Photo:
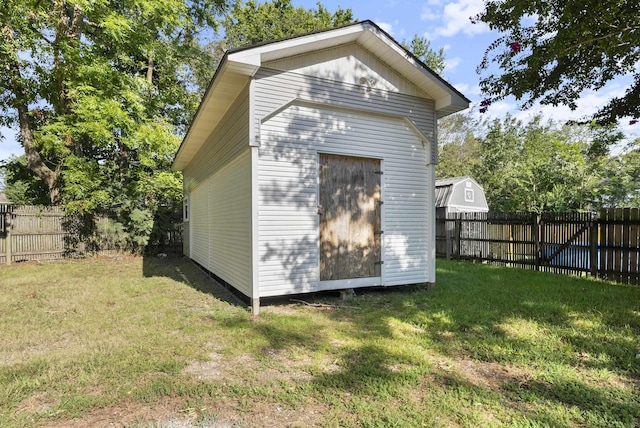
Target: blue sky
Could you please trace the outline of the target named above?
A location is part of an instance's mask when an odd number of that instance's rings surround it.
[[[339,6],[352,9],[355,17],[360,20],[372,20],[398,41],[409,40],[416,34],[429,38],[433,49],[444,48],[447,62],[444,77],[473,102],[471,109],[477,113],[477,105],[483,98],[478,89],[479,78],[475,71],[487,46],[498,36],[490,31],[483,23],[471,24],[469,18],[482,11],[483,0],[424,0],[420,1],[398,0],[370,0],[354,2],[334,0],[325,0],[320,2],[332,12]],[[584,93],[575,112],[565,107],[536,106],[526,111],[520,110],[515,100],[506,100],[493,104],[486,115],[490,117],[503,117],[508,113],[521,119],[526,120],[538,113],[558,121],[581,118],[594,112],[613,96],[622,95],[630,81],[630,77],[620,77],[596,93],[592,92]],[[1,127],[0,132],[6,139],[0,141],[0,160],[6,159],[12,154],[19,155],[23,153],[15,138],[15,131]],[[637,138],[640,134],[640,124],[631,127],[626,120],[621,122],[621,129],[631,138]],[[316,8],[317,0],[293,0],[293,5],[311,8]]]

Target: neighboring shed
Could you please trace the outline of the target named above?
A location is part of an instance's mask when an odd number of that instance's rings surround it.
[[[255,314],[263,297],[370,286],[387,286],[435,282],[435,211],[434,188],[437,150],[436,131],[437,119],[467,108],[469,101],[369,20],[357,24],[226,52],[216,72],[176,156],[173,168],[184,173],[185,211],[185,254],[250,299]]]
[[[437,254],[445,254],[448,259],[456,253],[462,256],[484,255],[488,254],[488,243],[484,242],[463,239],[460,243],[460,249],[455,246],[457,242],[455,238],[456,233],[455,228],[456,223],[451,219],[457,217],[456,213],[485,213],[489,211],[483,188],[469,176],[458,177],[436,180],[435,187],[436,215],[438,219],[437,233],[438,237]],[[457,232],[461,238],[481,238],[486,235],[486,222],[464,222],[464,226]]]
[[[435,182],[435,197],[438,216],[443,216],[449,213],[464,212],[487,212],[489,211],[483,188],[474,180],[468,176],[442,179]]]

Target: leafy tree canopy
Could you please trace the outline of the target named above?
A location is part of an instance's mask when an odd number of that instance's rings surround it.
[[[439,75],[443,74],[445,67],[445,59],[444,48],[442,47],[437,51],[435,51],[431,48],[430,41],[426,38],[415,35],[411,41],[404,40],[402,44],[403,47],[411,52],[425,64]]]
[[[448,116],[438,121],[438,162],[436,166],[436,176],[439,178],[445,178],[465,176],[473,176],[476,169],[480,164],[480,156],[482,148],[480,142],[479,131],[485,126],[484,122],[476,118],[469,112],[464,112]]]
[[[603,186],[605,190],[603,193],[603,205],[613,207],[640,207],[640,139],[637,139],[624,150],[605,163],[605,169],[606,173],[603,182]]]
[[[486,109],[491,102],[513,95],[527,108],[537,101],[554,106],[565,105],[575,110],[577,101],[584,90],[597,90],[618,76],[632,76],[633,80],[624,95],[612,99],[594,115],[593,119],[600,124],[612,124],[625,117],[631,117],[634,124],[640,117],[640,72],[637,68],[640,58],[640,3],[636,0],[560,0],[546,1],[524,0],[486,0],[484,12],[472,18],[472,22],[480,21],[488,24],[491,29],[499,31],[502,35],[489,46],[478,69],[481,76],[480,87],[488,97],[481,108]],[[491,72],[493,63],[498,65],[499,71]]]
[[[490,209],[497,211],[558,211],[593,210],[608,206],[638,206],[638,170],[638,143],[630,145],[628,149],[617,155],[610,154],[610,148],[618,144],[624,136],[614,127],[603,127],[595,125],[560,125],[552,121],[545,122],[538,116],[527,122],[508,116],[503,120],[481,121],[466,113],[458,113],[440,121],[439,163],[436,168],[437,177],[442,178],[465,175],[470,175],[484,187]]]
[[[202,47],[202,33],[214,31],[223,0],[105,0],[101,1],[69,0],[5,0],[0,11],[0,88],[0,124],[18,129],[25,156],[7,164],[7,194],[23,202],[42,202],[43,187],[49,203],[64,203],[69,212],[84,214],[108,207],[124,220],[135,248],[143,245],[155,212],[162,205],[178,203],[181,199],[181,175],[170,171],[170,166],[179,142],[179,135],[187,124],[199,100],[198,76],[210,59]]]
[[[0,40],[0,85],[3,89],[0,98],[0,124],[19,128],[19,139],[25,151],[26,167],[45,183],[51,204],[65,202],[71,210],[89,211],[99,206],[125,204],[139,206],[163,199],[165,194],[154,192],[169,184],[178,185],[181,179],[167,171],[179,140],[175,135],[188,121],[197,104],[198,98],[193,76],[199,67],[197,63],[204,56],[199,39],[200,32],[216,27],[215,16],[221,9],[220,0],[182,0],[142,1],[134,0],[89,2],[82,0],[5,0],[0,15],[0,29],[3,36]]]
[[[319,1],[316,9],[308,9],[293,6],[290,0],[276,0],[269,2],[257,3],[253,0],[246,1],[236,0],[230,13],[226,15],[223,25],[225,32],[224,44],[227,49],[250,45],[311,32],[340,26],[355,22],[351,9],[343,9],[339,7],[334,13],[329,12]]]

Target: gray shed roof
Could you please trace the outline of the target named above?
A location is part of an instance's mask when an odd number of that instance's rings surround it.
[[[436,180],[435,185],[435,195],[436,207],[446,206],[453,190],[453,185],[464,181],[471,177],[463,176],[459,177],[448,178]]]
[[[455,186],[465,182],[471,182],[482,191],[483,191],[482,187],[474,180],[468,176],[462,176],[460,177],[446,178],[444,179],[436,180],[435,185],[435,197],[436,207],[445,207],[450,205]],[[483,202],[485,199],[484,195],[482,195]],[[481,204],[486,206],[486,201]]]

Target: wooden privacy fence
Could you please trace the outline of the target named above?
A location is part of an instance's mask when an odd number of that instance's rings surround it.
[[[583,274],[627,284],[640,284],[640,210],[636,208],[601,209],[600,213],[458,213],[436,219],[436,254],[441,257],[475,260],[491,263],[565,274]]]
[[[16,206],[0,203],[0,264],[9,264],[22,261],[59,259],[67,257],[81,257],[88,254],[95,255],[117,254],[124,250],[122,243],[115,239],[113,232],[115,221],[107,216],[99,216],[95,218],[95,229],[88,235],[79,230],[77,218],[66,216],[63,207]],[[162,252],[168,251],[182,253],[182,228],[181,219],[171,227],[153,233],[148,248]]]
[[[2,222],[0,226],[0,262],[7,264],[17,261],[52,259],[58,259],[63,257],[65,250],[65,238],[66,234],[62,227],[62,218],[65,214],[58,207],[42,208],[30,206],[18,206],[4,205],[1,210]]]

